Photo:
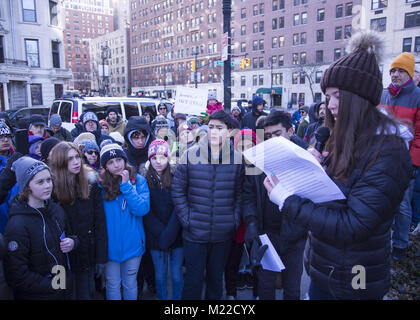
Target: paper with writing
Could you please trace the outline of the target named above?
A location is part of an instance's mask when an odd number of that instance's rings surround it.
[[[267,234],[264,234],[259,236],[260,239],[262,244],[263,245],[267,244],[268,246],[267,250],[266,250],[262,259],[261,260],[261,265],[264,270],[268,270],[276,272],[280,272],[285,269],[285,267],[277,252],[268,237]]]
[[[275,203],[280,205],[279,201],[284,200],[291,195],[295,195],[309,199],[316,203],[345,199],[344,195],[338,187],[330,178],[316,159],[307,151],[298,146],[292,142],[282,137],[276,137],[259,144],[243,153],[248,160],[263,171],[271,179],[272,173],[279,179],[279,184],[272,190],[270,198]]]

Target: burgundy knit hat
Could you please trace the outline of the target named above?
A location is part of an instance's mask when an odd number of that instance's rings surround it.
[[[328,87],[333,87],[354,93],[369,101],[375,106],[379,104],[383,90],[382,77],[378,64],[379,59],[378,54],[382,53],[383,42],[379,35],[373,31],[363,31],[353,35],[348,44],[347,51],[349,54],[334,62],[324,73],[321,83],[321,88],[324,94]]]
[[[158,154],[167,157],[169,156],[169,144],[164,140],[158,139],[151,142],[151,143],[148,150],[148,160],[149,160],[154,156]]]

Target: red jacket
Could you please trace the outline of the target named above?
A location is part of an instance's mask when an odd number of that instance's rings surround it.
[[[223,110],[223,107],[221,103],[219,102],[217,102],[217,103],[213,105],[209,105],[208,103],[207,108],[207,112],[210,116],[214,111],[219,110]]]
[[[396,118],[411,128],[414,133],[414,139],[409,142],[410,153],[413,165],[420,166],[420,110],[419,112],[420,104],[420,88],[415,86],[413,80],[411,83],[401,89],[397,96],[393,97],[388,89],[384,90],[379,107],[383,107]]]

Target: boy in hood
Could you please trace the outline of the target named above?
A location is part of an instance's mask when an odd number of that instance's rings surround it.
[[[244,117],[242,121],[242,128],[247,128],[253,130],[255,133],[256,129],[256,123],[257,119],[261,116],[266,116],[267,114],[263,111],[265,103],[267,102],[260,97],[256,95],[253,99],[252,102],[252,108],[251,112],[247,113]]]
[[[138,116],[132,116],[128,122],[124,131],[124,139],[126,143],[126,147],[124,149],[128,159],[128,163],[132,166],[136,167],[139,173],[140,166],[145,164],[148,159],[148,148],[150,144],[154,139],[151,129],[146,119],[142,117]]]

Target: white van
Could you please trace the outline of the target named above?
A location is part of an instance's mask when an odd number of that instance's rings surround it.
[[[151,112],[155,117],[157,114],[157,107],[162,102],[168,107],[168,113],[170,112],[172,105],[168,100],[136,97],[87,97],[83,98],[62,98],[54,100],[50,110],[48,120],[54,114],[60,114],[62,121],[62,127],[70,131],[75,127],[75,123],[77,123],[81,114],[92,110],[97,116],[99,120],[106,118],[106,112],[109,107],[113,107],[118,110],[124,121],[128,121],[131,116],[140,116],[147,112]]]

